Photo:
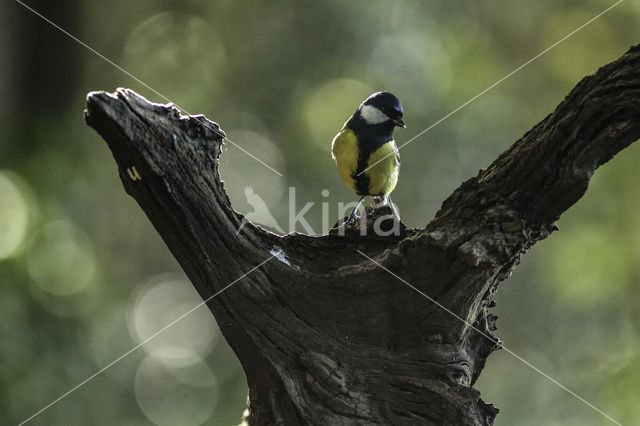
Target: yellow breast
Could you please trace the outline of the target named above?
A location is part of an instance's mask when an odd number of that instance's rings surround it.
[[[391,140],[372,153],[367,161],[367,169],[364,174],[369,179],[368,195],[389,195],[394,189],[397,183],[400,165],[398,151],[394,140]],[[345,126],[332,141],[332,155],[337,164],[342,179],[351,190],[357,193],[356,184],[359,153],[357,138],[352,130]]]
[[[357,168],[358,160],[358,149],[356,136],[352,130],[345,127],[336,135],[332,142],[332,156],[336,162],[341,177],[348,187],[355,192],[356,188],[354,176]]]
[[[388,195],[395,189],[398,179],[400,165],[398,151],[394,140],[391,140],[372,153],[369,158],[367,167],[369,168],[364,174],[369,177],[369,194],[374,195],[378,195],[383,194]]]

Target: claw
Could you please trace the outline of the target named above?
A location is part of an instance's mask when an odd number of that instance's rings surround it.
[[[353,210],[351,214],[350,214],[348,218],[345,222],[346,225],[351,225],[355,223],[355,221],[360,217],[356,214],[356,210]]]

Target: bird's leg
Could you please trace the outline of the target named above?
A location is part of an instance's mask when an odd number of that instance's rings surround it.
[[[400,221],[400,217],[395,205],[392,201],[390,197],[388,197],[388,201],[393,213],[396,218]]]
[[[374,209],[376,209],[383,206],[387,204],[387,199],[388,199],[387,195],[383,194],[384,195],[376,196],[372,197],[372,202]]]
[[[359,207],[365,198],[367,196],[362,196],[352,211],[348,218],[346,222],[346,224],[353,224],[358,217],[357,215],[357,211]]]

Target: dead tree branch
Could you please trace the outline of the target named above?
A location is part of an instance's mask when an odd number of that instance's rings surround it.
[[[203,298],[209,297],[271,256],[277,255],[208,303],[223,332],[245,369],[250,391],[250,424],[446,424],[491,425],[498,410],[482,401],[473,386],[491,352],[496,349],[495,317],[488,313],[498,283],[507,278],[528,248],[553,232],[557,218],[583,195],[595,169],[640,137],[640,47],[634,47],[623,56],[582,80],[555,110],[478,175],[463,183],[444,203],[434,219],[422,230],[406,230],[400,238],[390,238],[290,235],[280,237],[249,224],[236,236],[243,218],[231,206],[217,171],[222,141],[218,125],[201,116],[183,116],[172,106],[151,103],[127,88],[112,93],[91,92],[87,99],[86,122],[104,138],[114,155],[125,190],[140,204]],[[423,297],[360,254],[360,250],[485,333],[486,337]]]

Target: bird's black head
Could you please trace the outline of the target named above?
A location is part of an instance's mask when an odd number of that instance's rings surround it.
[[[381,92],[377,92],[368,97],[360,106],[360,112],[363,119],[369,124],[379,124],[386,121],[391,121],[395,126],[406,127],[402,120],[403,114],[403,109],[397,97],[390,92],[382,91]]]

